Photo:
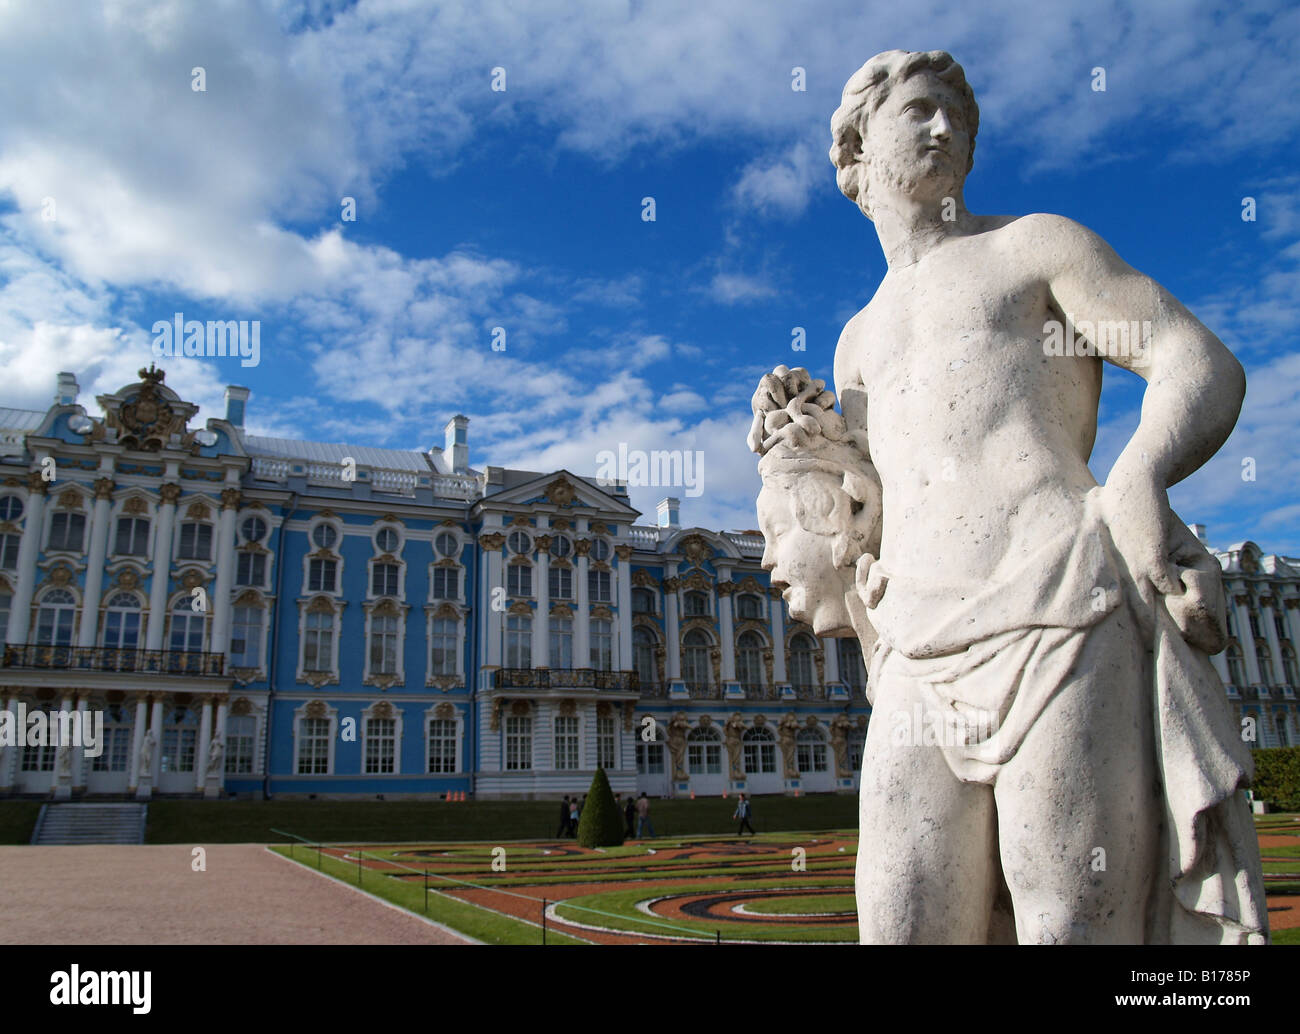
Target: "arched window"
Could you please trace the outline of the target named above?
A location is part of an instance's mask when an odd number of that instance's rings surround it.
[[[331,525],[322,523],[315,526],[312,531],[311,538],[315,546],[320,549],[332,550],[338,540],[338,531]]]
[[[597,562],[603,562],[609,559],[610,551],[610,547],[609,542],[603,539],[598,538],[591,540],[590,553],[593,560]]]
[[[459,540],[457,536],[450,532],[445,531],[438,534],[435,539],[435,549],[441,557],[448,558],[458,557],[460,552]]]
[[[737,638],[737,661],[736,670],[738,679],[747,692],[758,692],[763,685],[762,668],[762,656],[764,641],[759,634],[751,630],[743,633]]]
[[[684,607],[684,613],[686,617],[699,616],[709,616],[709,598],[707,594],[701,591],[686,592],[683,599]]]
[[[646,687],[656,683],[658,679],[655,651],[658,641],[654,634],[646,627],[636,627],[633,631],[634,664],[641,686]]]
[[[531,551],[532,543],[530,537],[525,532],[518,530],[510,532],[507,541],[508,548],[511,553],[519,555],[527,554]]]
[[[72,645],[76,610],[76,600],[71,592],[61,589],[54,589],[47,592],[42,598],[38,612],[36,641],[38,645],[67,646]]]
[[[140,646],[141,616],[140,603],[132,593],[120,592],[113,595],[108,601],[104,616],[102,640],[102,646],[110,649],[126,651],[134,651]]]
[[[13,495],[0,496],[0,521],[15,522],[21,519],[24,509],[24,503],[20,497]]]
[[[716,729],[696,727],[687,736],[689,770],[693,774],[720,774],[722,770],[722,744],[720,735]]]
[[[798,633],[790,639],[790,659],[789,672],[792,685],[797,689],[809,689],[814,687],[814,658],[815,646],[811,637],[804,633]]]
[[[612,647],[613,639],[611,622],[603,619],[599,619],[590,621],[590,664],[593,669],[601,671],[612,671]]]
[[[826,745],[824,738],[819,730],[805,727],[798,732],[796,739],[796,757],[798,769],[801,774],[828,771]]]
[[[742,620],[748,620],[752,619],[759,620],[763,619],[763,605],[760,598],[751,594],[738,595],[736,602],[737,617]]]
[[[563,535],[556,535],[551,537],[550,546],[550,552],[553,557],[562,558],[569,556],[573,548],[571,540],[567,537]]]
[[[840,676],[841,680],[854,692],[862,690],[866,683],[866,673],[863,661],[860,642],[856,637],[844,637],[837,640],[837,652]]]
[[[552,616],[549,622],[549,656],[551,667],[559,669],[571,669],[573,665],[572,649],[573,637],[573,619]]]
[[[696,629],[687,633],[683,640],[683,677],[689,687],[699,689],[706,688],[709,684],[709,655],[710,641],[703,631]]]
[[[1229,671],[1230,683],[1239,688],[1247,685],[1240,647],[1233,644],[1228,647],[1227,654],[1227,663]]]
[[[240,531],[245,542],[259,542],[265,537],[268,530],[268,522],[257,516],[248,516],[241,522]]]
[[[398,549],[400,541],[397,531],[391,527],[382,526],[375,532],[375,545],[381,553],[393,553]]]
[[[632,605],[634,614],[655,614],[655,595],[652,590],[644,587],[637,587],[632,590]]]
[[[511,668],[527,668],[531,666],[532,617],[527,615],[512,614],[507,616],[506,627],[506,667]]]
[[[764,728],[748,728],[742,738],[745,770],[748,775],[776,772],[775,738],[770,729]]]
[[[440,618],[433,621],[432,630],[432,648],[431,671],[433,675],[455,675],[457,670],[457,651],[458,631],[457,622],[449,618]]]

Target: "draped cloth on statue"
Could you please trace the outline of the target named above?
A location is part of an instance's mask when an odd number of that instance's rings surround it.
[[[1155,742],[1151,745],[1162,790],[1161,870],[1154,875],[1147,943],[1263,943],[1267,938],[1267,917],[1258,844],[1245,791],[1253,774],[1253,759],[1230,712],[1221,681],[1208,658],[1227,642],[1220,566],[1175,514],[1171,560],[1186,590],[1182,595],[1143,600],[1127,579],[1096,505],[1097,496],[1090,492],[1081,526],[1024,557],[1016,567],[981,585],[957,586],[872,565],[863,591],[868,615],[879,636],[870,661],[869,695],[885,675],[912,680],[930,712],[957,723],[963,735],[939,740],[950,769],[961,781],[991,784],[1060,688],[1074,675],[1075,662],[1087,636],[1114,634],[1117,608],[1129,610],[1137,620],[1126,624],[1150,646],[1140,685],[1150,687]]]

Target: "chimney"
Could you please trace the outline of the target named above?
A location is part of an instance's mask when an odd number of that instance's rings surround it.
[[[74,373],[68,372],[61,372],[57,375],[55,405],[62,405],[66,406],[75,405],[79,394],[79,386]]]
[[[226,413],[225,418],[228,422],[242,430],[245,418],[245,404],[250,395],[250,389],[241,386],[229,385],[225,390]]]
[[[449,420],[445,427],[445,441],[444,454],[453,473],[465,473],[468,468],[468,429],[469,417],[458,414]]]
[[[662,528],[678,528],[680,523],[680,499],[673,497],[666,497],[657,503],[658,526]]]
[[[1201,544],[1209,548],[1209,542],[1207,536],[1207,529],[1205,524],[1194,523],[1187,525]]]

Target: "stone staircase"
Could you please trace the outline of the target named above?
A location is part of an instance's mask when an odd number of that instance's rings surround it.
[[[147,810],[147,805],[130,803],[64,803],[43,805],[30,842],[37,845],[109,844],[143,844]]]

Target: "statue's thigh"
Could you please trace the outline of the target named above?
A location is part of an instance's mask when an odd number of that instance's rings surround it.
[[[875,705],[865,745],[860,794],[860,827],[855,887],[862,943],[986,943],[997,875],[993,799],[990,786],[960,782],[951,772],[939,747],[896,744],[892,732],[894,713],[910,713],[915,697],[911,680],[890,677],[887,665],[875,686]]]
[[[1129,612],[1123,608],[1092,629],[1068,679],[1032,727],[1015,756],[1003,766],[995,788],[1002,868],[1014,903],[1018,938],[1021,943],[1141,943],[1145,935],[1145,911],[1155,870],[1160,818],[1151,721],[1151,691],[1145,676],[1146,655]]]

